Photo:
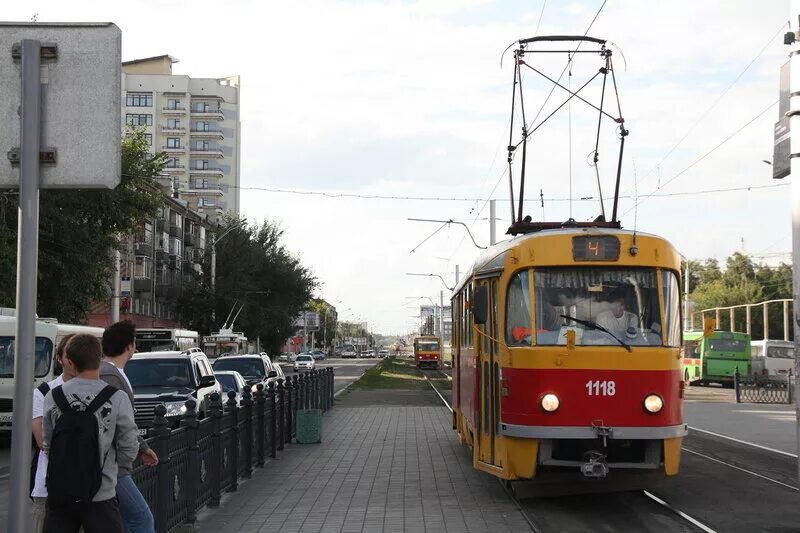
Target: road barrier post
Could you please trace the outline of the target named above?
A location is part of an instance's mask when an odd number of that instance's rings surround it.
[[[285,390],[282,378],[278,378],[277,381],[278,382],[277,386],[278,404],[279,402],[278,411],[277,424],[278,430],[276,434],[276,438],[278,443],[277,448],[279,450],[283,450],[285,441],[284,433],[285,431],[285,422],[284,418],[285,408]]]
[[[208,504],[209,508],[217,508],[220,502],[221,492],[222,466],[222,455],[221,426],[222,408],[221,397],[218,392],[213,392],[209,398],[209,415],[213,423],[211,436],[212,450],[212,458],[210,469],[211,497]]]
[[[165,418],[166,410],[165,405],[156,405],[155,412],[154,425],[152,431],[156,438],[155,445],[155,451],[159,458],[159,462],[157,466],[157,497],[154,520],[156,533],[167,533],[168,509],[170,498],[166,497],[170,492],[170,483],[169,466],[171,461],[169,454],[169,440],[171,431],[167,426],[167,422]]]
[[[200,455],[197,437],[199,422],[197,418],[196,402],[193,398],[185,402],[186,411],[181,421],[181,426],[186,428],[187,436],[187,479],[183,480],[184,488],[185,500],[187,504],[187,517],[186,521],[190,524],[194,524],[196,520],[195,502],[197,501],[201,484],[200,473]]]
[[[245,387],[243,393],[241,402],[242,408],[242,416],[244,420],[244,435],[239,435],[243,439],[243,448],[244,456],[242,459],[244,467],[243,476],[246,479],[250,479],[252,472],[252,455],[253,433],[254,429],[253,425],[253,403],[252,394],[249,387]]]
[[[734,374],[734,384],[736,400],[736,403],[741,403],[740,382],[740,375],[739,370],[737,365]]]
[[[240,437],[241,439],[239,424],[239,407],[237,404],[235,391],[229,391],[226,405],[231,417],[231,454],[230,461],[233,474],[231,486],[229,491],[234,492],[238,490],[238,467],[239,461]]]
[[[270,417],[268,428],[270,435],[270,458],[276,458],[276,436],[277,432],[276,405],[276,401],[275,382],[269,382],[268,385],[267,395]]]
[[[293,417],[293,408],[294,404],[293,397],[294,391],[291,378],[287,377],[285,383],[287,403],[286,437],[286,442],[290,444],[292,439]]]
[[[256,445],[256,467],[263,467],[265,463],[265,436],[266,432],[265,411],[266,397],[264,391],[264,385],[260,382],[254,395],[255,400],[257,424]]]

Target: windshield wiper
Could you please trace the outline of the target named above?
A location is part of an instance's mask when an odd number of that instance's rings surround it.
[[[631,346],[626,343],[609,330],[598,324],[594,322],[580,319],[567,315],[561,315],[561,317],[566,319],[571,320],[577,323],[593,329],[605,332],[613,338],[629,352],[633,352]]]

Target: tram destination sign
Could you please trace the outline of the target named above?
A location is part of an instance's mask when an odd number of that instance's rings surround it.
[[[578,236],[573,238],[572,242],[573,248],[573,261],[618,261],[620,252],[620,242],[618,238],[614,236]]]

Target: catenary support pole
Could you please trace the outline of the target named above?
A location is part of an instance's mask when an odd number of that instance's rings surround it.
[[[30,489],[32,391],[34,376],[35,326],[37,287],[39,205],[39,164],[41,115],[40,57],[40,42],[24,38],[21,42],[21,117],[19,191],[19,218],[18,227],[16,317],[17,321],[16,338],[14,413],[12,429],[8,519],[8,533],[26,533],[30,531],[28,506]]]
[[[113,281],[110,313],[111,323],[117,323],[120,319],[121,293],[121,254],[119,250],[114,251]]]
[[[489,202],[489,218],[490,240],[490,245],[496,244],[496,228],[495,224],[496,214],[496,200],[492,199]]]
[[[790,56],[790,132],[791,139],[790,158],[792,182],[792,238],[794,318],[793,322],[795,349],[794,348],[795,361],[794,376],[800,375],[800,348],[797,343],[800,338],[800,304],[800,248],[800,157],[791,157],[800,155],[800,91],[800,46],[800,42],[797,38],[800,22],[800,0],[792,0],[790,4],[790,19],[791,31],[796,33]],[[800,483],[800,400],[796,404],[796,441],[798,453],[797,474]]]

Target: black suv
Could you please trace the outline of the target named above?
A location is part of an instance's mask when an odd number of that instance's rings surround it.
[[[125,372],[133,388],[135,400],[135,418],[140,434],[145,435],[153,425],[155,407],[162,403],[167,409],[166,415],[171,427],[177,427],[185,411],[185,402],[190,399],[196,399],[198,416],[202,419],[207,413],[208,397],[214,392],[221,392],[208,359],[203,352],[196,348],[185,352],[172,351],[136,353],[125,367]]]
[[[241,374],[249,386],[254,387],[259,383],[263,383],[265,388],[270,381],[277,379],[278,373],[273,367],[271,360],[268,356],[259,354],[254,354],[250,355],[231,355],[220,357],[214,360],[212,368],[216,371],[236,371]]]

